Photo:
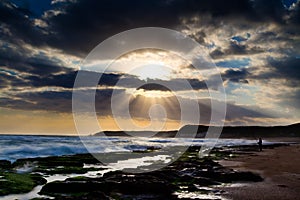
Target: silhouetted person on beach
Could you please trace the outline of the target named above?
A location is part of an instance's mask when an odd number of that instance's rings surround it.
[[[258,143],[259,147],[259,151],[262,151],[262,139],[260,137]]]

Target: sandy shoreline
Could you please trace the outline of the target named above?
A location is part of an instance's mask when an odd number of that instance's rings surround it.
[[[270,200],[268,199],[277,200],[287,200],[294,199],[292,200],[300,199],[300,144],[293,144],[289,146],[284,146],[272,149],[265,149],[261,152],[254,152],[250,155],[244,155],[224,161],[220,161],[220,164],[224,165],[236,170],[243,171],[250,171],[258,173],[264,178],[263,182],[240,184],[234,184],[228,187],[221,187],[225,192],[223,196],[228,199],[246,199],[250,200],[259,199]]]

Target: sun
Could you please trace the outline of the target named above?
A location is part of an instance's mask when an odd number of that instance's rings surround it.
[[[182,73],[178,73],[184,68],[187,68],[192,64],[188,61],[187,61],[175,53],[174,52],[155,49],[142,49],[129,52],[113,60],[110,64],[105,70],[109,72],[126,74],[135,76],[142,80],[152,79],[169,80],[175,77],[184,75]],[[90,65],[91,69],[95,69],[97,71],[101,71],[105,66],[99,61],[94,61],[96,62]]]
[[[137,67],[133,69],[130,73],[131,74],[136,76],[143,80],[152,79],[169,80],[171,77],[173,70],[169,67],[165,66],[164,64],[158,63],[154,63],[152,64],[148,64]]]

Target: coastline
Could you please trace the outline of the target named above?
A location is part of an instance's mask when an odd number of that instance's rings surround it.
[[[234,184],[227,186],[217,188],[225,191],[222,196],[229,199],[247,199],[251,200],[258,199],[270,200],[299,199],[300,197],[300,143],[296,144],[291,144],[288,146],[283,146],[272,149],[265,149],[261,152],[253,152],[249,155],[243,155],[227,160],[223,160],[219,162],[221,165],[240,171],[249,171],[260,174],[264,179],[264,181],[260,182],[240,184]]]
[[[273,187],[264,189],[265,185],[275,182],[268,177],[274,174],[263,174],[261,169],[257,168],[257,164],[248,161],[262,158],[262,164],[267,164],[265,156],[277,158],[273,153],[278,152],[284,155],[287,152],[297,151],[289,156],[299,155],[300,146],[295,144],[291,145],[277,140],[277,142],[271,143],[265,141],[265,148],[262,152],[258,152],[258,146],[254,143],[243,145],[217,147],[211,151],[209,156],[202,158],[197,157],[201,146],[192,146],[175,162],[156,171],[141,174],[139,173],[123,172],[118,169],[111,168],[98,161],[91,154],[80,154],[65,156],[60,156],[42,157],[19,159],[12,163],[3,160],[0,168],[5,172],[1,174],[4,188],[0,188],[0,199],[36,199],[63,198],[67,196],[68,199],[89,198],[95,198],[100,195],[104,199],[117,198],[122,199],[123,194],[128,199],[144,198],[146,194],[148,199],[243,199],[249,199],[247,195],[248,187],[252,187],[252,193],[257,194],[255,190],[262,190],[262,193],[269,195]],[[132,151],[138,157],[143,158],[148,152],[159,153],[159,149],[153,148],[143,151]],[[278,183],[277,186],[286,190],[286,188],[298,189],[296,181],[296,185],[289,183]],[[149,161],[138,164],[139,169],[148,168],[150,160]],[[122,159],[124,153],[120,152],[110,153]],[[297,194],[293,194],[289,191],[284,191],[287,194],[294,198]],[[166,158],[160,158],[157,162],[163,164]],[[139,188],[138,190],[128,190],[128,183],[131,188]],[[251,199],[270,199],[255,196]],[[297,168],[293,168],[293,173],[297,173]],[[130,167],[135,170],[137,166],[125,166]],[[24,180],[26,180],[26,188],[23,188],[24,184]],[[282,161],[292,165],[293,162]],[[140,187],[141,184],[148,187]],[[293,159],[289,157],[285,159]]]

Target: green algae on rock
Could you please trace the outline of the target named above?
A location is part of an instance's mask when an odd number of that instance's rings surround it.
[[[37,174],[19,174],[12,172],[0,172],[0,176],[2,176],[1,180],[0,181],[0,196],[11,194],[17,194],[24,193],[32,191],[32,189],[38,185],[42,185],[46,183],[47,181],[41,175]]]

